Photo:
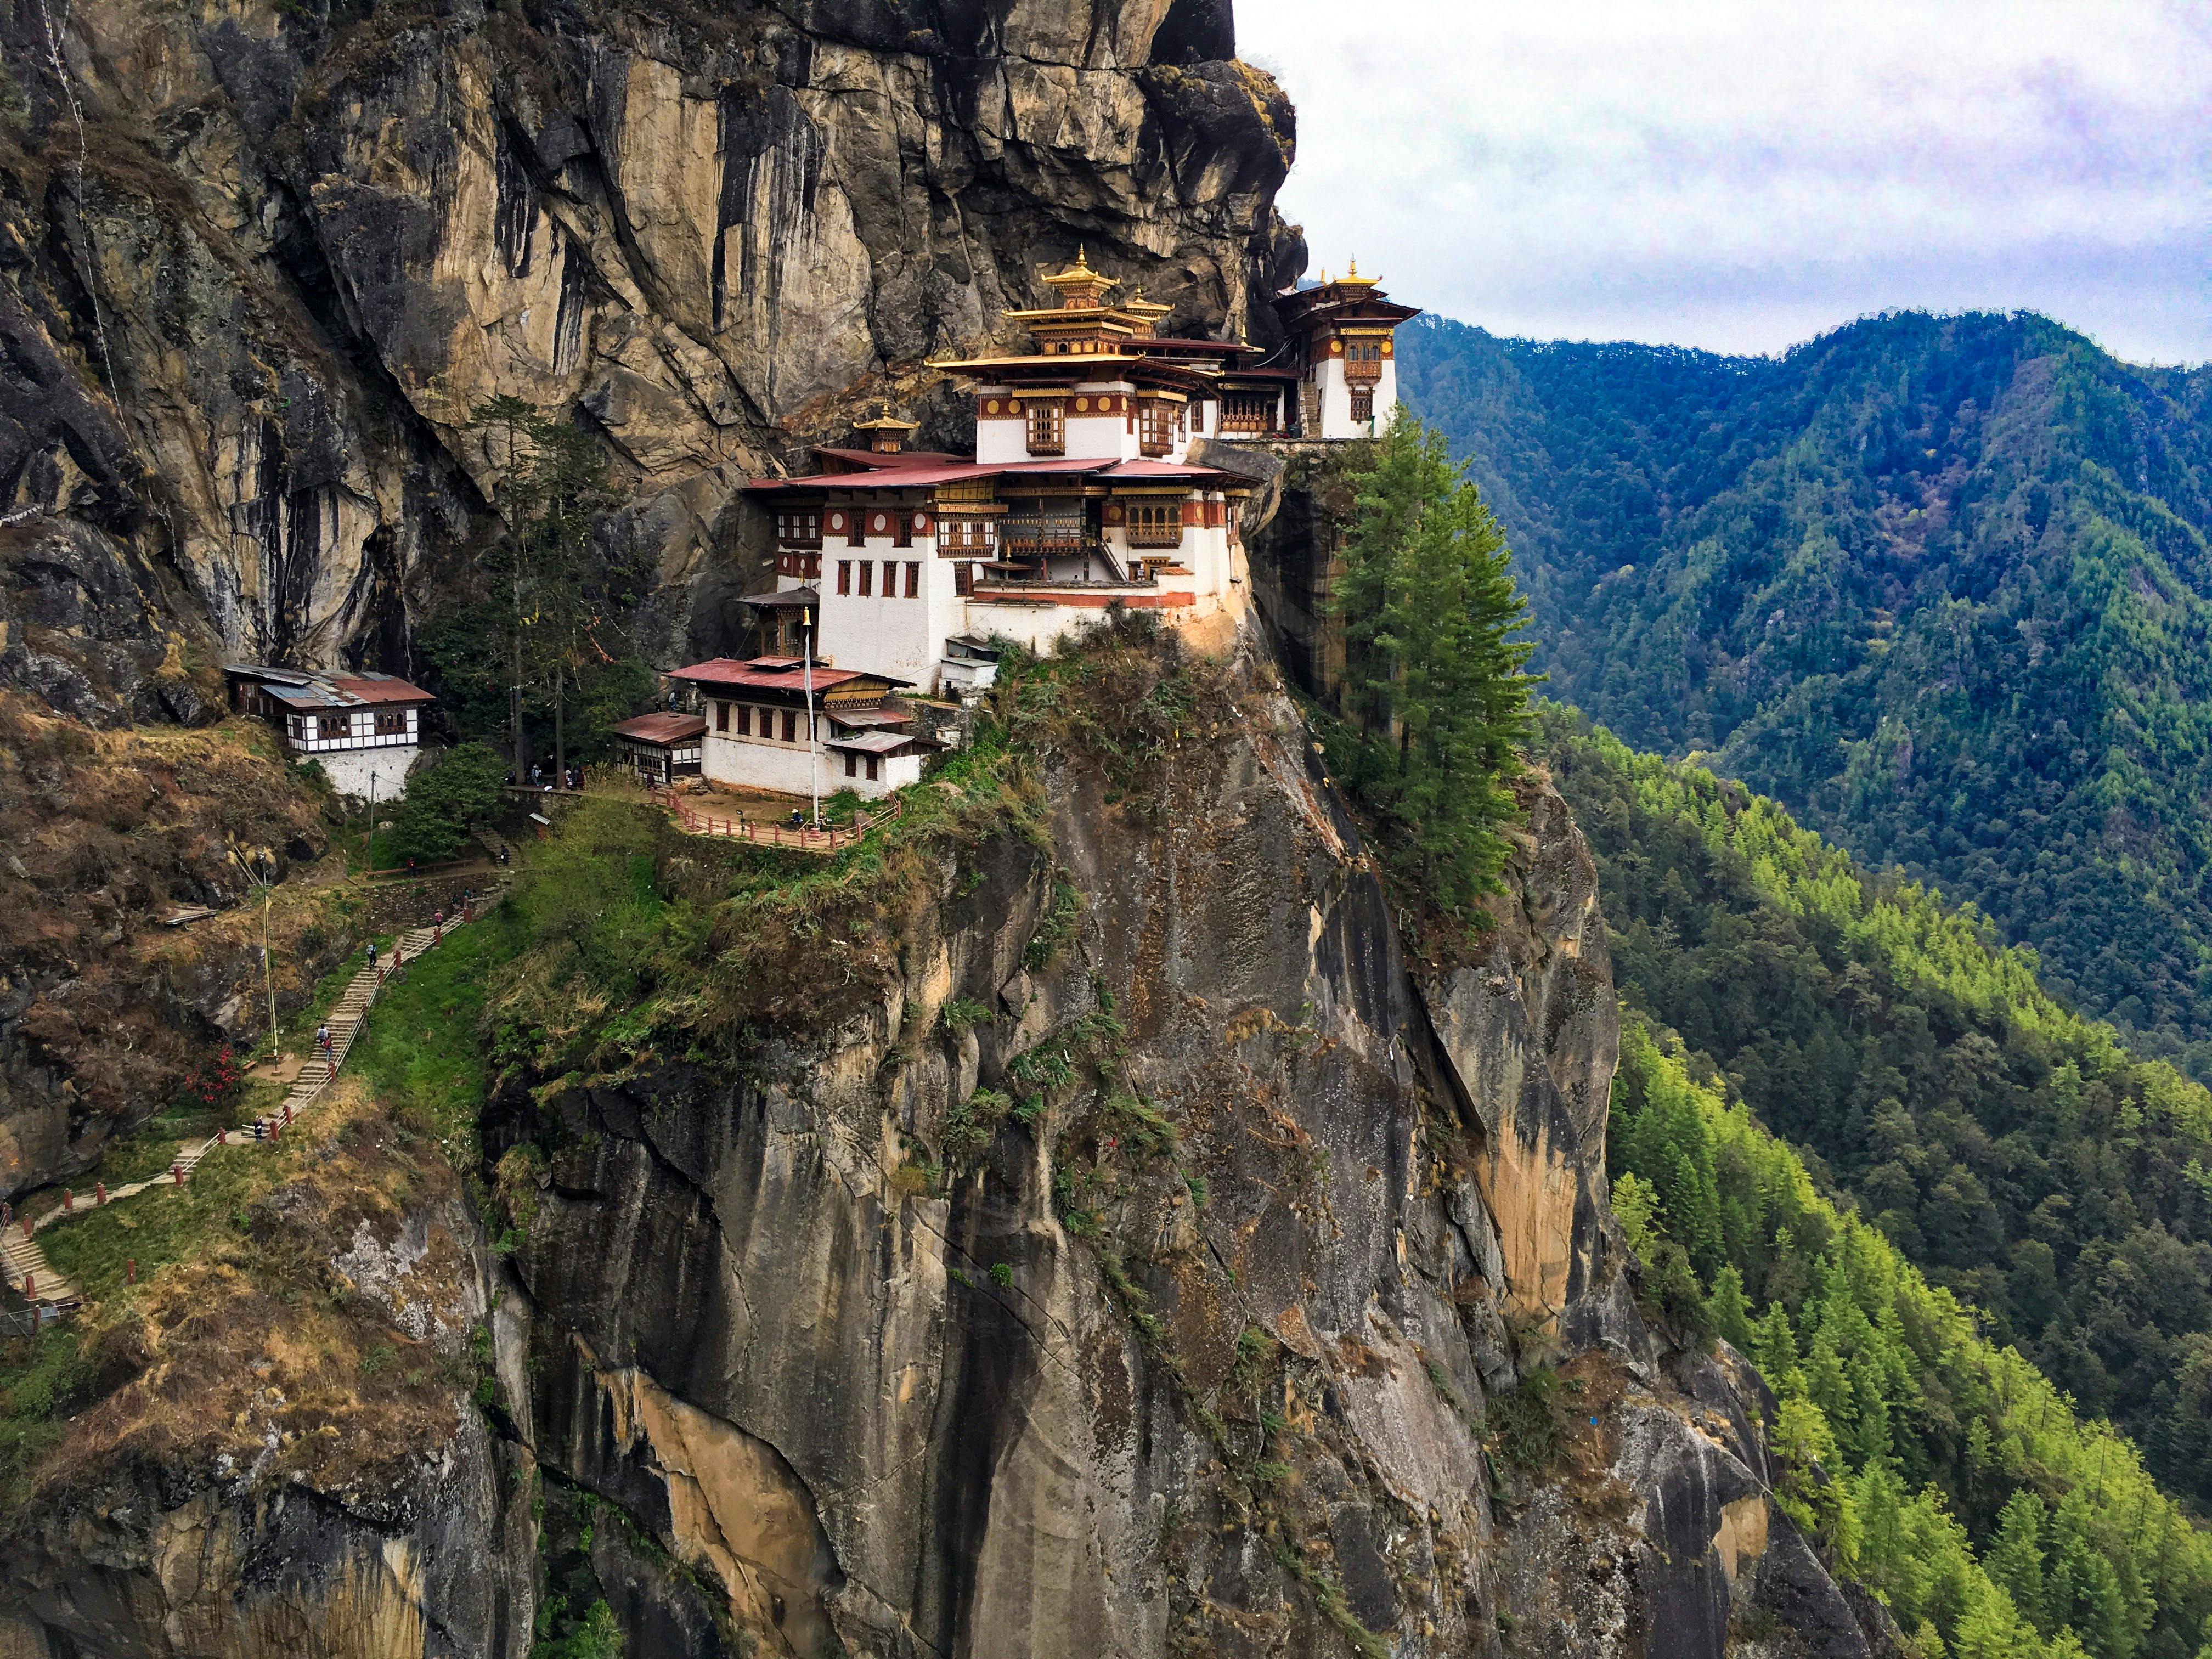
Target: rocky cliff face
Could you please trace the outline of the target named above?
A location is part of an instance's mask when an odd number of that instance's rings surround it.
[[[669,651],[708,649],[723,637],[736,484],[882,395],[922,405],[935,428],[956,420],[921,360],[984,342],[1005,307],[1038,301],[1040,269],[1087,243],[1093,260],[1177,307],[1168,326],[1268,330],[1263,294],[1294,275],[1303,256],[1269,206],[1291,156],[1291,110],[1266,76],[1237,62],[1225,0],[977,4],[963,0],[759,0],[716,9],[560,4],[252,4],[207,10],[113,0],[52,9],[23,0],[0,13],[12,106],[0,118],[0,468],[19,541],[0,592],[0,672],[76,712],[107,720],[183,714],[156,680],[168,634],[234,654],[409,668],[410,627],[480,534],[493,463],[471,413],[499,395],[574,414],[605,438],[632,494],[627,526],[659,550],[663,592],[654,624]]]
[[[1532,790],[1528,835],[1480,959],[1448,972],[1408,969],[1383,890],[1269,669],[1176,662],[1171,652],[1117,668],[1112,707],[1177,711],[1156,759],[1134,768],[1117,732],[1062,745],[1048,769],[1048,829],[940,850],[932,893],[872,932],[824,929],[802,955],[812,1017],[786,1018],[738,1069],[671,1059],[619,1079],[513,1088],[487,1109],[486,1157],[532,1192],[526,1237],[486,1291],[499,1382],[496,1446],[475,1450],[483,1425],[428,1434],[418,1456],[539,1472],[538,1528],[506,1501],[463,1504],[427,1540],[423,1507],[363,1508],[320,1540],[313,1581],[178,1580],[161,1539],[221,1534],[232,1559],[289,1525],[246,1484],[215,1501],[200,1479],[143,1495],[94,1612],[58,1593],[86,1521],[45,1522],[25,1630],[121,1653],[260,1653],[194,1597],[277,1597],[335,1653],[516,1651],[525,1593],[605,1601],[636,1652],[896,1655],[1297,1654],[1861,1655],[1882,1651],[1771,1499],[1756,1376],[1647,1328],[1606,1201],[1602,1147],[1617,1022],[1590,860],[1557,796]],[[501,1644],[471,1650],[396,1562],[471,1553],[507,1599]],[[371,1569],[386,1574],[374,1642],[340,1613]]]
[[[1226,0],[1095,0],[1094,4],[761,0],[721,8],[255,2],[208,10],[139,0],[0,9],[0,684],[92,727],[204,722],[220,710],[225,657],[374,666],[437,681],[415,633],[472,587],[494,471],[472,411],[505,396],[578,420],[605,441],[627,498],[607,534],[637,538],[658,559],[639,643],[658,666],[737,647],[760,548],[736,487],[883,397],[927,416],[926,435],[962,443],[956,407],[921,359],[984,343],[1004,309],[1048,298],[1036,277],[1075,250],[1176,306],[1170,328],[1269,330],[1265,294],[1296,273],[1302,253],[1269,205],[1291,155],[1291,110],[1267,77],[1237,62]],[[79,1011],[42,1016],[34,1001],[141,973],[97,974],[46,936],[45,957],[0,984],[0,1192],[79,1170],[113,1119],[131,1123],[167,1102],[137,1063],[86,1065]],[[227,902],[204,872],[135,883],[92,877],[137,934],[171,905]],[[243,1028],[162,994],[154,1046],[172,1059]],[[83,758],[39,784],[48,798],[109,792]],[[116,1095],[87,1119],[65,1097],[87,1086]],[[210,789],[187,812],[222,810]]]

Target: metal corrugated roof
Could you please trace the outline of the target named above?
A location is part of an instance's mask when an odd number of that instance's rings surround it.
[[[611,730],[617,735],[653,744],[672,744],[703,736],[707,722],[702,715],[664,712],[637,716],[616,725]]]

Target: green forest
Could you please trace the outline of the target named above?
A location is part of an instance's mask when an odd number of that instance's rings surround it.
[[[1645,1296],[1656,1315],[1729,1340],[1756,1363],[1783,1402],[1772,1439],[1794,1468],[1784,1496],[1848,1571],[1882,1593],[1924,1653],[1998,1654],[2191,1655],[2212,1640],[2212,1540],[2165,1492],[2204,1510],[2212,1494],[2212,1095],[2164,1063],[2130,1057],[2110,1028],[2077,1015],[2039,984],[2028,954],[1998,944],[1986,919],[1905,878],[1872,876],[1767,799],[1702,769],[1636,753],[1572,710],[1545,706],[1537,745],[1592,846],[1627,1024],[1609,1151],[1616,1207],[1646,1264]]]
[[[1700,769],[1637,754],[1567,709],[1544,709],[1540,744],[1597,859],[1619,987],[1626,1003],[1678,1035],[1698,1065],[1772,1133],[1804,1149],[1826,1188],[1848,1195],[1870,1226],[1939,1285],[1976,1307],[1993,1342],[2014,1346],[2089,1413],[2108,1416],[2136,1440],[2168,1489],[2212,1507],[2212,1094],[2164,1063],[2131,1057],[2110,1028],[2076,1015],[2040,986],[2026,953],[1996,945],[1986,920],[1905,878],[1871,877],[1772,803]]]
[[[1783,1465],[1777,1499],[1821,1540],[1838,1568],[1881,1594],[1923,1659],[2094,1655],[2098,1659],[2183,1659],[2212,1651],[2212,1538],[2157,1487],[2132,1445],[2101,1422],[2086,1421],[2017,1351],[1989,1340],[1972,1311],[1915,1270],[1877,1230],[1820,1196],[1803,1163],[1713,1085],[1697,1080],[1698,1060],[1632,1015],[1626,1026],[1609,1149],[1616,1209],[1646,1266],[1646,1294],[1679,1323],[1726,1337],[1755,1361],[1778,1399],[1768,1439]]]
[[[1776,358],[1728,358],[1678,349],[1507,341],[1445,319],[1424,319],[1400,331],[1401,392],[1414,411],[1445,430],[1509,534],[1553,689],[1642,749],[1699,758],[1771,795],[1876,868],[1893,864],[1975,903],[2008,941],[2035,949],[2046,984],[2123,1028],[2133,1046],[2212,1079],[2212,828],[2202,805],[2212,793],[2212,370],[2136,369],[2039,316],[1899,314],[1862,320]]]

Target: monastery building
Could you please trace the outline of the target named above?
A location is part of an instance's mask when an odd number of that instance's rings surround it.
[[[848,787],[873,797],[916,780],[936,740],[915,732],[904,693],[955,695],[989,683],[995,640],[1043,653],[1117,605],[1188,629],[1241,617],[1249,598],[1238,517],[1249,481],[1188,459],[1196,440],[1288,441],[1369,436],[1395,404],[1393,330],[1417,312],[1389,302],[1372,279],[1352,275],[1278,299],[1286,340],[1270,352],[1242,343],[1158,335],[1169,307],[1136,296],[1111,300],[1115,283],[1079,258],[1044,281],[1058,297],[1052,307],[1008,313],[1029,332],[1030,351],[933,363],[973,386],[977,438],[973,457],[907,449],[913,424],[885,416],[860,423],[854,445],[816,449],[820,471],[748,485],[775,523],[776,588],[748,597],[761,616],[769,655],[693,664],[672,676],[697,693],[706,716],[701,769],[708,780],[797,793]]]

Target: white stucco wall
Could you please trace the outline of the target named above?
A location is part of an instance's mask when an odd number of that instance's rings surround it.
[[[1324,439],[1344,440],[1370,436],[1369,422],[1352,419],[1351,386],[1346,379],[1343,360],[1332,356],[1322,360],[1316,367],[1316,376],[1322,391],[1322,431],[1317,435]],[[1374,432],[1379,434],[1387,425],[1396,401],[1395,357],[1386,356],[1382,360],[1380,378],[1374,385]]]
[[[349,750],[327,749],[300,759],[313,759],[323,768],[338,794],[362,800],[371,796],[374,774],[374,797],[379,803],[404,797],[406,775],[420,757],[419,744],[410,744]]]
[[[742,738],[713,730],[713,703],[708,702],[709,729],[705,735],[702,774],[710,781],[801,795],[809,794],[814,778],[812,750],[804,744],[788,745]],[[834,793],[837,785],[832,782],[833,758],[825,752],[821,758],[820,780],[824,795]]]
[[[949,611],[936,591],[940,585],[949,599],[954,579],[948,562],[936,558],[933,538],[915,538],[913,546],[901,548],[889,537],[871,537],[863,546],[824,547],[821,594],[820,639],[824,654],[836,666],[883,673],[909,683],[924,694],[933,690],[945,632],[933,631]],[[839,562],[865,560],[872,564],[871,594],[838,592]],[[905,598],[905,566],[911,562],[919,567],[920,596]],[[897,592],[889,599],[883,594],[884,561],[894,563]],[[852,586],[859,586],[856,568]]]

